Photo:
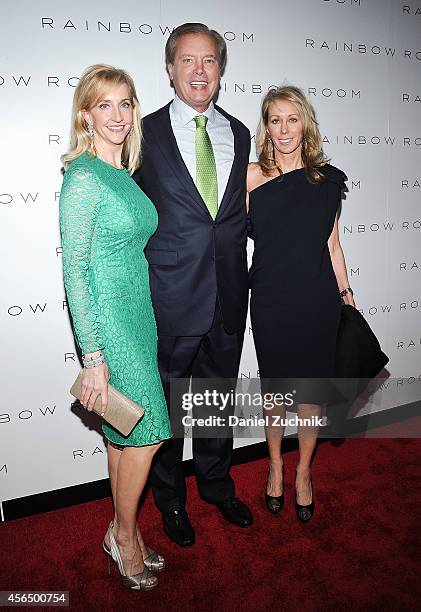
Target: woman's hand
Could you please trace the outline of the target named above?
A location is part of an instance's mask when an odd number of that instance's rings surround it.
[[[101,395],[101,412],[105,413],[108,402],[108,383],[110,376],[107,364],[104,363],[96,367],[87,369],[88,368],[83,369],[81,388],[81,403],[88,411],[92,411],[98,396]]]
[[[346,304],[356,307],[354,299],[352,294],[351,293],[347,293],[346,295],[342,297],[343,304]]]

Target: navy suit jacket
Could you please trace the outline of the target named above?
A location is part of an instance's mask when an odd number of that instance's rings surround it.
[[[210,215],[181,156],[171,125],[168,105],[143,118],[143,147],[142,164],[132,177],[153,202],[158,212],[159,221],[157,230],[148,242],[145,252],[149,267],[151,293],[159,334],[175,336],[199,336],[208,332],[212,324],[217,297],[221,308],[224,327],[230,334],[245,327],[248,302],[248,281],[246,247],[246,173],[250,150],[250,132],[241,122],[216,106],[217,110],[229,120],[234,137],[234,159],[228,182],[215,221]]]

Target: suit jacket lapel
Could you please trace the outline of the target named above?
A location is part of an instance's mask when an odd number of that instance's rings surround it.
[[[217,106],[217,110],[227,118],[230,122],[230,123],[234,138],[234,157],[230,173],[224,194],[218,209],[217,218],[221,214],[230,201],[232,195],[235,190],[238,186],[236,182],[237,171],[239,167],[241,157],[239,154],[239,134],[237,130],[236,130],[230,117]]]

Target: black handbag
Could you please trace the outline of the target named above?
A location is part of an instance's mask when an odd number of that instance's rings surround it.
[[[381,349],[379,342],[363,315],[353,306],[345,304],[341,306],[341,314],[337,339],[335,366],[335,377],[342,380],[337,382],[341,392],[348,400],[356,398],[368,384],[384,367],[388,363],[389,359]]]

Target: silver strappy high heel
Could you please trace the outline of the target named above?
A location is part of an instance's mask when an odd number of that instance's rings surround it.
[[[148,551],[149,553],[147,557],[143,559],[144,565],[154,572],[162,572],[165,568],[165,562],[164,558],[155,551],[148,547]]]
[[[156,578],[153,572],[149,568],[145,566],[144,571],[129,577],[126,573],[120,551],[114,536],[111,525],[109,526],[108,532],[110,543],[109,572],[111,571],[110,564],[110,556],[115,561],[122,577],[123,586],[131,590],[151,590],[157,587],[158,583],[157,578],[154,583],[149,584],[147,579]]]
[[[154,550],[148,547],[147,548],[149,555],[143,559],[145,566],[149,568],[152,572],[157,573],[163,571],[165,568],[165,559]],[[111,550],[107,545],[105,541],[103,541],[103,549],[106,554],[111,556]],[[113,522],[110,522],[109,528],[113,529]]]

